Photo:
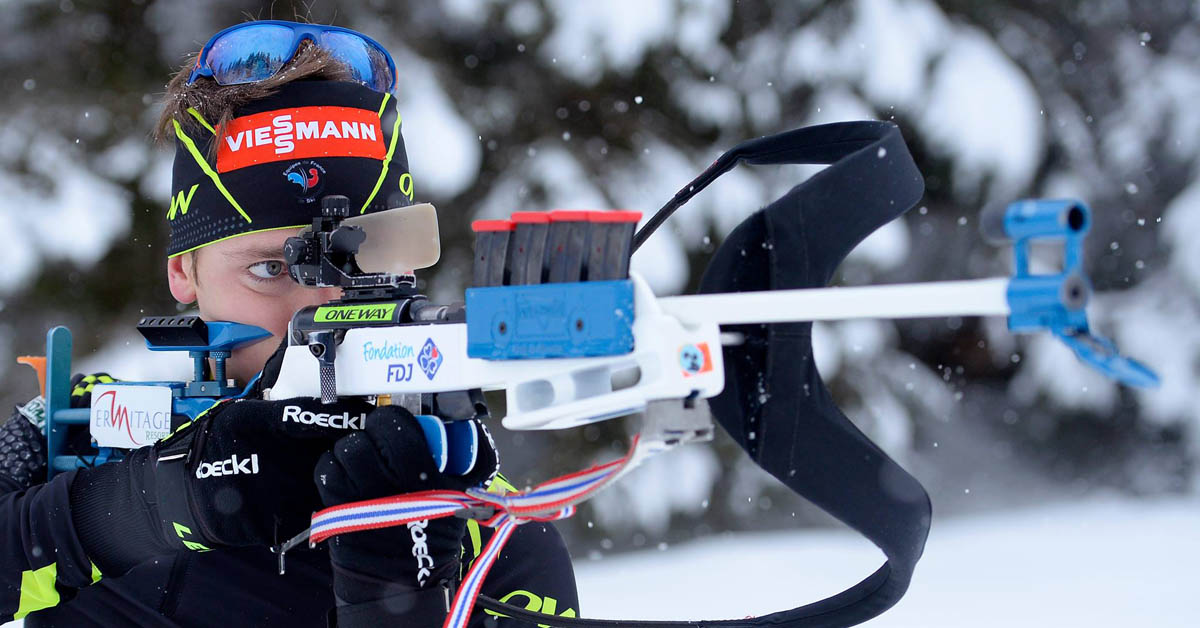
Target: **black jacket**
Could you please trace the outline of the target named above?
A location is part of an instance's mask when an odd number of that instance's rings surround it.
[[[225,549],[202,553],[186,552],[140,565],[121,577],[105,578],[91,564],[71,522],[68,491],[75,472],[58,475],[52,481],[21,490],[21,484],[0,473],[0,623],[24,616],[27,628],[46,626],[273,626],[325,626],[334,603],[329,558],[324,548],[289,552],[286,575],[278,575],[276,557],[264,548]],[[578,601],[570,559],[560,535],[550,524],[529,524],[519,527],[485,580],[483,594],[531,610],[577,617]],[[470,521],[463,543],[463,570],[468,567],[493,532]],[[403,616],[405,626],[439,626],[441,618]],[[476,606],[470,625],[483,627],[486,613]],[[523,622],[504,618],[498,625],[528,626]]]

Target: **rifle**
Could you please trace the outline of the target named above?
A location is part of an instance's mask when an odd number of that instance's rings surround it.
[[[293,278],[306,286],[342,286],[343,298],[299,311],[292,317],[281,371],[266,398],[372,396],[382,403],[401,403],[422,417],[431,451],[446,468],[470,466],[474,443],[464,442],[455,421],[486,413],[481,390],[505,390],[508,429],[561,429],[641,412],[651,403],[669,401],[689,406],[710,398],[713,414],[761,467],[880,546],[888,560],[879,570],[838,596],[761,618],[724,622],[612,622],[544,616],[480,597],[481,607],[553,626],[845,626],[875,617],[901,599],[925,544],[930,510],[925,489],[844,419],[811,364],[811,346],[777,330],[803,331],[807,322],[865,317],[1006,316],[1012,332],[1052,332],[1092,367],[1131,386],[1157,386],[1153,371],[1117,353],[1111,342],[1090,333],[1085,310],[1091,288],[1082,269],[1082,242],[1092,219],[1087,205],[1075,200],[1022,200],[984,215],[985,234],[1012,242],[1016,269],[1010,278],[850,288],[796,287],[825,285],[839,262],[860,239],[916,204],[924,187],[896,126],[889,123],[859,122],[804,128],[739,144],[682,189],[635,234],[636,214],[628,212],[518,212],[506,221],[477,221],[473,281],[462,305],[435,305],[417,292],[412,275],[360,267],[360,249],[371,235],[352,223],[343,197],[326,197],[310,229],[288,241],[283,252]],[[680,206],[736,164],[818,163],[831,165],[737,227],[717,252],[702,284],[718,293],[658,298],[628,264],[633,251]],[[517,523],[570,516],[575,504],[617,479],[649,454],[712,436],[712,418],[692,412],[666,418],[651,413],[629,456],[504,499],[480,493],[398,496],[393,502],[422,507],[418,514],[381,522],[382,526],[438,516],[469,516],[499,528],[492,542],[502,543]],[[236,392],[222,382],[222,359],[260,332],[232,323],[205,323],[194,317],[149,317],[138,324],[153,350],[187,350],[197,365],[193,382],[153,383],[170,416],[191,415]],[[52,455],[66,423],[116,424],[114,412],[65,410],[69,366],[69,332],[59,327],[48,334],[47,429]],[[760,383],[796,403],[748,402],[733,377],[744,364],[726,362],[730,356],[766,356],[778,347],[793,352],[804,380],[785,367],[758,364]],[[277,549],[281,558],[292,547],[340,533],[331,516],[368,507],[350,504],[314,515],[313,527]],[[446,625],[464,625],[489,563],[480,559],[465,580]],[[1035,274],[1028,255],[1035,241],[1063,246],[1062,272]],[[812,235],[814,204],[852,227],[844,242]],[[787,251],[833,246],[823,265],[801,266]],[[762,277],[746,277],[746,252],[761,245]],[[101,452],[89,464],[120,456],[117,440],[97,440]],[[145,384],[98,385],[95,394],[116,396]],[[50,467],[58,471],[81,462],[56,454]],[[795,401],[793,389],[812,383],[811,401]],[[203,360],[212,357],[216,378],[204,379]],[[728,286],[751,286],[752,292],[718,290]]]

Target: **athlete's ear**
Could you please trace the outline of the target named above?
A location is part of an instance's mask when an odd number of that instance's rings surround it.
[[[182,255],[178,255],[167,259],[167,276],[170,290],[173,297],[182,304],[190,304],[196,301],[196,286],[197,282],[194,252],[189,252]]]

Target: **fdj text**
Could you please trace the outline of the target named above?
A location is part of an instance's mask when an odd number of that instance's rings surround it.
[[[386,382],[407,382],[411,380],[413,372],[413,364],[411,363],[389,364],[387,374]]]

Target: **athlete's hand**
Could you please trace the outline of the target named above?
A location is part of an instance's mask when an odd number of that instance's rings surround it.
[[[303,479],[310,477],[318,458],[349,430],[361,429],[374,406],[360,400],[343,400],[329,406],[312,399],[269,401],[244,399],[224,402],[152,447],[135,450],[122,462],[80,471],[71,484],[72,516],[88,555],[104,573],[121,572],[153,556],[182,549],[204,550],[222,546],[272,545],[304,529],[321,503],[314,486]]]
[[[0,424],[0,494],[27,489],[34,484],[45,481],[47,473],[46,438],[44,432],[45,416],[45,403],[42,396],[38,396],[23,406],[17,406],[7,422]],[[70,408],[86,408],[90,406],[91,392],[96,384],[112,383],[116,381],[105,372],[88,375],[76,374],[71,378]],[[71,429],[71,434],[64,446],[67,453],[86,453],[87,441],[79,442],[78,431]]]
[[[447,589],[457,579],[465,519],[450,517],[394,527],[343,534],[330,539],[330,551],[334,572],[334,589],[339,605],[339,626],[345,621],[357,625],[400,616],[413,625],[423,625],[425,617],[445,617]],[[497,455],[489,434],[479,421],[471,419],[480,439],[475,466],[463,477],[439,473],[417,419],[403,408],[386,405],[369,414],[366,429],[341,438],[330,452],[323,455],[314,470],[315,483],[326,506],[340,505],[349,502],[428,490],[462,490],[489,482],[497,470]]]
[[[84,374],[78,373],[72,376],[70,383],[71,388],[70,403],[70,408],[89,408],[91,404],[92,392],[96,385],[113,383],[119,381],[106,373],[100,372],[91,374]]]
[[[27,407],[41,404],[39,396],[27,406],[16,408],[9,419],[0,426],[0,494],[27,489],[35,483],[45,481],[47,461],[44,435],[25,414],[22,410]]]

